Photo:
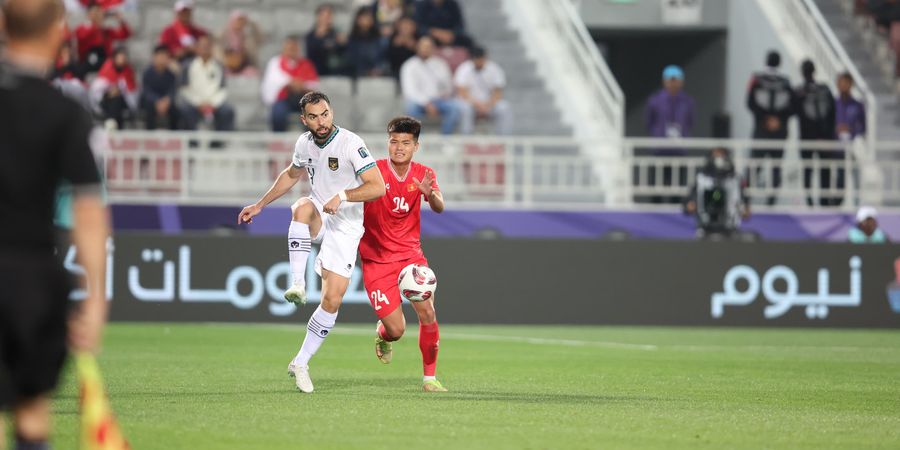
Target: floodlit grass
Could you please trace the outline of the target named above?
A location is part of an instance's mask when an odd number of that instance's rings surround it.
[[[193,324],[114,324],[109,327],[100,361],[114,409],[134,449],[474,449],[681,448],[848,448],[900,448],[900,333],[893,331],[793,330],[698,328],[479,326],[443,326],[437,376],[451,392],[443,394],[421,393],[421,361],[413,322],[408,335],[395,345],[393,364],[384,366],[373,355],[373,326],[339,324],[310,365],[316,392],[310,395],[298,392],[285,370],[303,338],[304,326]],[[68,372],[57,395],[54,443],[57,449],[77,449],[78,422],[76,382]]]

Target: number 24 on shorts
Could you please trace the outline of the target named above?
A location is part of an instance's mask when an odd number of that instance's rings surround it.
[[[380,290],[376,290],[370,294],[373,301],[375,311],[381,310],[382,306],[378,303],[383,303],[388,306],[390,303],[387,297]]]

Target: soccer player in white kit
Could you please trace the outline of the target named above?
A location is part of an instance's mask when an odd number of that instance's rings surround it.
[[[313,91],[304,95],[300,101],[301,121],[310,130],[300,136],[295,146],[292,164],[280,173],[273,185],[257,203],[243,208],[238,219],[238,223],[249,222],[268,204],[290,191],[305,169],[310,179],[311,195],[300,199],[292,205],[292,221],[289,228],[288,243],[292,285],[285,293],[285,299],[296,304],[306,303],[305,282],[306,267],[312,240],[321,240],[321,248],[315,263],[316,272],[322,277],[322,302],[309,319],[306,336],[300,350],[288,367],[289,374],[295,377],[297,387],[308,394],[314,390],[308,371],[308,364],[334,325],[343,296],[348,287],[351,274],[356,262],[358,245],[363,233],[363,203],[384,196],[385,186],[382,176],[362,139],[355,134],[334,125],[330,102],[324,93]]]

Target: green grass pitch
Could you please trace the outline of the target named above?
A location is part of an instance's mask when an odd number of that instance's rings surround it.
[[[339,324],[312,362],[310,371],[317,391],[309,396],[297,391],[285,370],[303,338],[303,326],[195,324],[111,324],[100,360],[115,412],[134,449],[566,449],[623,448],[658,449],[748,448],[823,449],[900,448],[900,335],[897,331],[607,327],[443,326],[438,377],[451,392],[444,394],[421,393],[421,367],[415,323],[410,323],[409,334],[395,345],[393,364],[383,365],[373,356],[373,326]],[[56,398],[54,445],[59,449],[77,449],[78,424],[77,394],[71,372],[66,374]]]

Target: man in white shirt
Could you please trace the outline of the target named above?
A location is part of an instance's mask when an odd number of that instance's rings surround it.
[[[272,186],[258,202],[243,209],[239,215],[238,223],[249,223],[266,205],[288,193],[299,180],[303,172],[307,174],[311,190],[309,196],[299,199],[292,207],[292,219],[288,232],[288,250],[291,273],[291,286],[285,293],[285,300],[297,304],[306,303],[305,276],[312,240],[321,240],[321,247],[315,262],[315,269],[322,279],[322,301],[310,318],[305,339],[295,358],[289,364],[287,373],[296,378],[295,384],[302,392],[311,393],[314,389],[309,375],[308,364],[334,326],[343,297],[349,285],[351,276],[356,263],[358,245],[364,233],[363,220],[364,208],[363,203],[377,199],[385,194],[385,182],[363,140],[355,134],[334,124],[330,101],[323,92],[311,91],[303,96],[300,102],[301,120],[309,130],[297,140],[291,165],[282,171]]]
[[[420,119],[425,116],[442,119],[442,134],[453,134],[459,120],[460,114],[460,104],[453,96],[453,84],[451,71],[447,63],[442,59],[434,55],[435,43],[430,37],[424,36],[418,40],[416,55],[405,62],[401,68],[400,75],[400,81],[402,94],[406,103],[406,114]]]
[[[477,117],[494,119],[496,135],[507,135],[511,133],[512,123],[512,116],[510,107],[507,101],[503,99],[503,92],[506,82],[504,71],[495,63],[487,59],[486,51],[480,47],[473,47],[470,52],[472,58],[458,67],[455,76],[455,83],[461,106],[461,134],[472,134]]]
[[[197,56],[183,69],[183,86],[180,91],[186,129],[196,129],[201,118],[212,116],[216,131],[230,131],[234,129],[235,113],[233,107],[227,103],[227,91],[225,87],[225,75],[224,68],[219,62],[212,58],[212,45],[208,36],[201,36],[196,42]]]

